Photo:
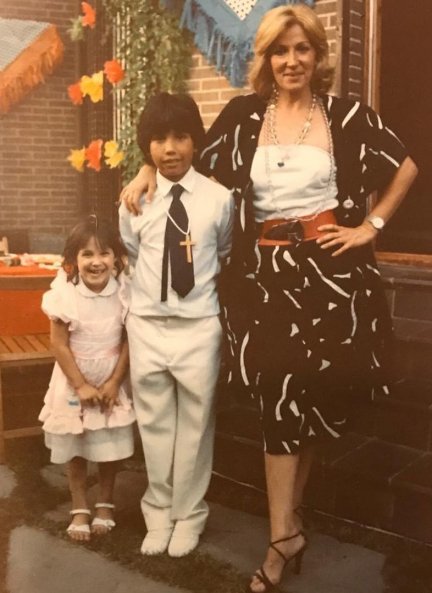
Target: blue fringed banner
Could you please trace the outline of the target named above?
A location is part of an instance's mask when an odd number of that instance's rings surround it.
[[[205,0],[185,0],[180,19],[181,26],[193,31],[195,44],[211,63],[215,65],[217,70],[227,76],[232,86],[241,88],[245,83],[249,61],[253,52],[253,43],[256,31],[262,18],[267,11],[277,6],[302,3],[313,7],[315,0]],[[170,9],[178,7],[176,0],[160,0],[163,5]]]

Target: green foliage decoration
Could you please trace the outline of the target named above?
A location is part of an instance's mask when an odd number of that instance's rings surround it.
[[[125,79],[116,86],[116,104],[118,117],[117,138],[126,155],[123,164],[123,179],[128,182],[136,173],[143,162],[143,156],[136,142],[136,125],[140,114],[150,96],[159,91],[178,92],[186,92],[192,52],[191,35],[180,28],[177,16],[160,7],[158,0],[103,0],[106,13],[112,23],[115,36],[115,58],[121,62],[126,74]]]

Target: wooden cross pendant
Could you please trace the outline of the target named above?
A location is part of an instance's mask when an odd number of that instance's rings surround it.
[[[190,237],[190,233],[186,234],[185,239],[184,241],[180,241],[180,246],[186,247],[186,251],[187,261],[188,263],[192,263],[192,252],[191,247],[197,244],[195,243],[197,242],[193,242]]]

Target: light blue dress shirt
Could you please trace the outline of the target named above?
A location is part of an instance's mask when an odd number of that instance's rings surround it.
[[[192,248],[194,266],[195,286],[185,298],[180,297],[171,287],[170,269],[169,269],[167,302],[161,302],[161,280],[162,262],[167,214],[172,201],[171,190],[174,183],[157,172],[157,188],[153,201],[147,204],[141,197],[142,215],[130,214],[122,202],[119,212],[119,220],[121,236],[128,250],[130,262],[134,268],[131,286],[131,313],[140,316],[174,316],[196,318],[217,315],[220,311],[216,286],[216,278],[220,271],[221,263],[229,254],[231,246],[234,212],[234,202],[230,190],[199,174],[192,166],[182,179],[178,182],[184,189],[181,199],[188,214],[191,239],[195,244]]]

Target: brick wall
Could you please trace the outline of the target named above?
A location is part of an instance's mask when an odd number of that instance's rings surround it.
[[[361,101],[364,97],[364,88],[365,48],[364,44],[365,26],[365,0],[344,0],[343,5],[343,20],[342,43],[341,50],[342,58],[341,71],[342,75],[341,86],[342,94]]]
[[[209,64],[206,59],[199,51],[195,49],[189,81],[189,91],[199,106],[206,128],[210,126],[228,100],[235,96],[251,91],[247,85],[243,88],[233,88],[224,76],[217,73],[215,67]],[[315,9],[326,30],[329,42],[331,62],[336,68],[336,78],[335,91],[339,89],[340,79],[340,59],[341,55],[340,30],[340,20],[339,14],[343,0],[317,0]]]
[[[32,233],[63,234],[76,219],[79,190],[79,177],[66,160],[70,147],[79,147],[79,109],[73,106],[68,99],[66,87],[77,79],[77,44],[71,42],[66,32],[72,18],[79,13],[79,3],[75,0],[0,0],[0,17],[49,22],[56,25],[65,45],[64,61],[46,81],[31,91],[23,101],[0,119],[0,230],[26,228]]]
[[[65,160],[71,147],[80,147],[80,119],[82,111],[71,104],[67,96],[66,86],[78,79],[79,45],[71,42],[66,32],[70,20],[79,13],[79,0],[19,0],[2,0],[0,6],[0,16],[6,18],[17,18],[46,21],[56,25],[65,45],[64,61],[51,76],[47,77],[45,84],[39,85],[18,105],[0,119],[0,230],[26,228],[33,234],[44,234],[63,235],[75,221],[79,214],[84,179],[73,170]],[[234,96],[248,92],[248,87],[241,89],[233,89],[224,76],[219,75],[201,54],[195,51],[189,82],[189,90],[199,105],[206,127],[210,125],[227,101]],[[339,13],[342,0],[317,0],[316,10],[326,29],[330,43],[332,61],[338,67],[340,61],[339,24]]]

